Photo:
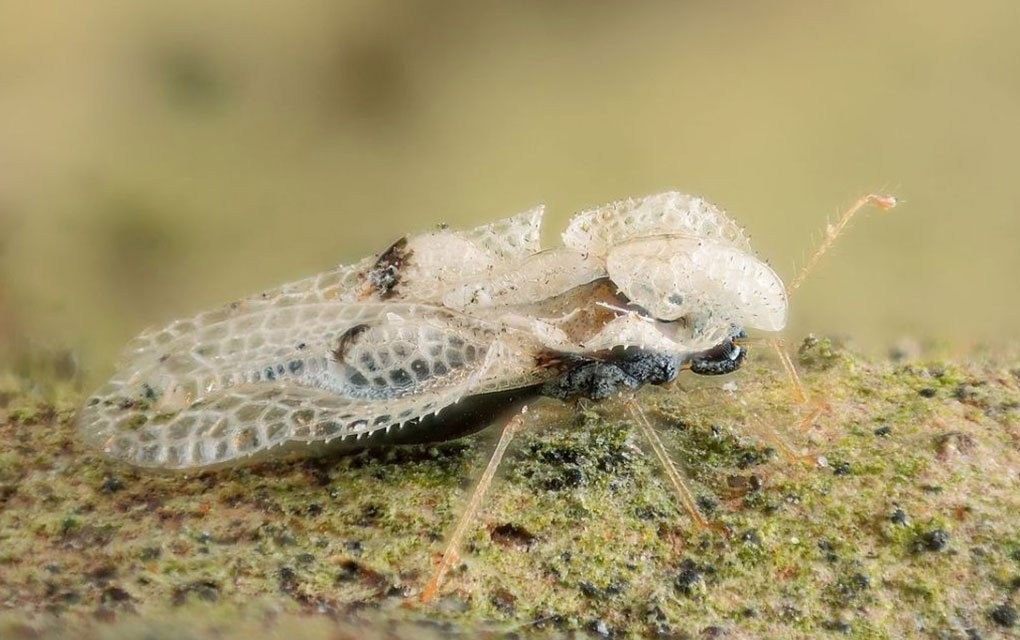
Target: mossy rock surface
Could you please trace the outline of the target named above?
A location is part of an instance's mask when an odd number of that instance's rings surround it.
[[[420,605],[420,594],[494,442],[492,430],[461,441],[330,459],[273,463],[194,476],[150,474],[107,461],[77,443],[72,420],[81,395],[63,388],[42,395],[24,378],[6,377],[0,397],[0,638],[72,637],[247,638],[273,633],[290,638],[501,636],[505,634],[596,637],[749,638],[1020,637],[1020,363],[971,357],[968,361],[868,362],[823,340],[802,349],[801,372],[810,394],[830,405],[814,422],[798,427],[813,405],[795,405],[780,367],[762,357],[730,377],[695,380],[688,375],[671,388],[643,390],[638,399],[685,475],[702,510],[729,533],[697,528],[683,510],[622,401],[587,406],[541,403],[529,414],[530,427],[517,437],[436,603]],[[811,455],[793,461],[775,432],[792,448]],[[805,462],[824,456],[825,468]]]

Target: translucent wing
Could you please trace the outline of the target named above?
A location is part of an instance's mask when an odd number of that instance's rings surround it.
[[[538,206],[522,213],[468,230],[440,229],[402,238],[377,256],[348,267],[342,267],[299,281],[262,295],[260,299],[308,302],[335,300],[347,302],[370,300],[436,301],[435,293],[450,283],[511,265],[540,251],[540,231],[544,207]]]
[[[776,273],[766,264],[749,253],[727,244],[687,235],[670,235],[632,240],[610,248],[607,259],[607,270],[611,279],[629,299],[643,307],[659,320],[674,320],[685,317],[698,319],[716,325],[733,324],[776,332],[785,326],[787,315],[787,297],[785,287]]]
[[[540,206],[521,214],[467,231],[443,229],[409,238],[404,249],[398,278],[388,299],[399,299],[438,302],[452,289],[513,269],[541,250],[539,234],[544,208]]]
[[[447,285],[440,300],[444,306],[453,309],[466,310],[490,307],[533,304],[606,276],[603,263],[590,255],[586,255],[569,248],[559,248],[539,252],[516,261],[487,270],[471,277],[461,278]]]
[[[393,429],[436,412],[467,395],[518,385],[527,380],[530,361],[524,352],[514,351],[506,333],[497,336],[493,328],[442,309],[420,305],[367,303],[356,305],[313,304],[248,311],[209,326],[184,331],[178,322],[175,337],[131,352],[123,369],[90,401],[79,417],[79,428],[85,439],[114,457],[142,466],[179,469],[209,467],[269,454],[290,452],[295,444],[327,443]]]
[[[684,234],[712,241],[750,252],[749,241],[741,228],[718,207],[698,197],[671,191],[638,198],[632,198],[615,202],[580,213],[572,217],[563,236],[563,244],[579,251],[605,257],[611,247],[631,239],[668,234]]]
[[[315,305],[321,303],[344,304],[385,301],[439,302],[447,290],[464,281],[477,280],[493,270],[508,270],[514,263],[540,251],[540,229],[544,208],[539,206],[520,214],[464,231],[444,229],[403,238],[381,253],[350,265],[342,265],[196,316],[176,321],[165,327],[145,331],[128,346],[128,354],[135,354],[173,342],[184,336],[205,332],[207,341],[236,336],[235,340],[244,340],[255,312],[294,307],[274,317],[281,326],[292,324],[287,318],[299,318]],[[247,318],[240,326],[227,328],[227,321],[240,315]]]
[[[525,257],[541,250],[540,232],[544,211],[544,205],[539,205],[527,211],[495,222],[479,226],[462,234],[467,238],[476,243],[480,248],[494,256],[505,260]]]

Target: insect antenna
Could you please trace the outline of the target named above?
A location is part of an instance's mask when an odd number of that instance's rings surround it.
[[[787,297],[791,298],[815,268],[824,254],[831,250],[854,216],[866,206],[872,205],[886,212],[899,204],[897,198],[891,195],[881,194],[868,194],[861,197],[847,209],[836,223],[827,226],[823,240],[811,255],[794,280],[787,288]],[[795,399],[798,404],[806,404],[810,399],[782,339],[771,338],[766,341],[776,353],[787,375]],[[825,456],[804,456],[794,451],[774,429],[764,424],[756,415],[755,420],[761,429],[789,461],[808,461],[811,465],[826,466]],[[828,404],[822,400],[801,423],[799,430],[804,433],[822,413],[828,409]]]
[[[825,236],[793,281],[787,288],[788,296],[792,297],[793,293],[800,287],[819,262],[823,255],[831,249],[854,216],[866,206],[873,205],[884,211],[890,210],[898,204],[898,200],[893,195],[879,194],[868,194],[860,198],[844,212],[840,219],[834,224],[827,225]]]
[[[506,451],[517,432],[523,427],[527,405],[521,411],[507,422],[503,429],[499,440],[481,477],[475,487],[464,511],[460,517],[456,527],[431,578],[422,592],[420,600],[422,604],[429,604],[438,594],[446,575],[459,556],[457,550],[478,512]]]

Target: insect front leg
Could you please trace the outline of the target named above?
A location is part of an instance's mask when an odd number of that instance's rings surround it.
[[[898,200],[894,196],[883,194],[867,194],[857,199],[840,217],[836,223],[827,225],[824,236],[794,280],[787,288],[787,298],[791,299],[819,263],[822,257],[832,249],[855,215],[869,205],[887,211],[897,206]],[[829,409],[828,403],[823,399],[812,401],[800,378],[783,340],[779,338],[770,338],[765,341],[775,352],[786,373],[795,402],[800,405],[813,404],[813,408],[801,422],[797,430],[802,433],[806,432],[822,414]],[[827,466],[824,456],[803,455],[796,452],[775,429],[767,425],[759,418],[755,417],[756,421],[767,439],[773,443],[789,461],[802,461],[814,466]]]

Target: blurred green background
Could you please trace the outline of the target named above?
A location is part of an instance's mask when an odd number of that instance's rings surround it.
[[[794,301],[791,337],[810,331],[851,335],[866,348],[883,349],[904,336],[945,340],[960,347],[1012,339],[1020,317],[1016,280],[1020,272],[1020,186],[1016,162],[1020,139],[1020,4],[1014,0],[819,2],[547,2],[241,1],[141,3],[113,0],[35,3],[0,0],[0,349],[10,357],[32,350],[70,350],[89,372],[107,373],[120,345],[142,328],[375,252],[400,234],[444,222],[464,226],[517,212],[542,201],[549,205],[547,236],[551,242],[571,212],[588,205],[674,187],[709,197],[749,228],[758,251],[788,278],[803,261],[826,221],[867,190],[888,189],[906,200],[905,207],[861,221]]]

